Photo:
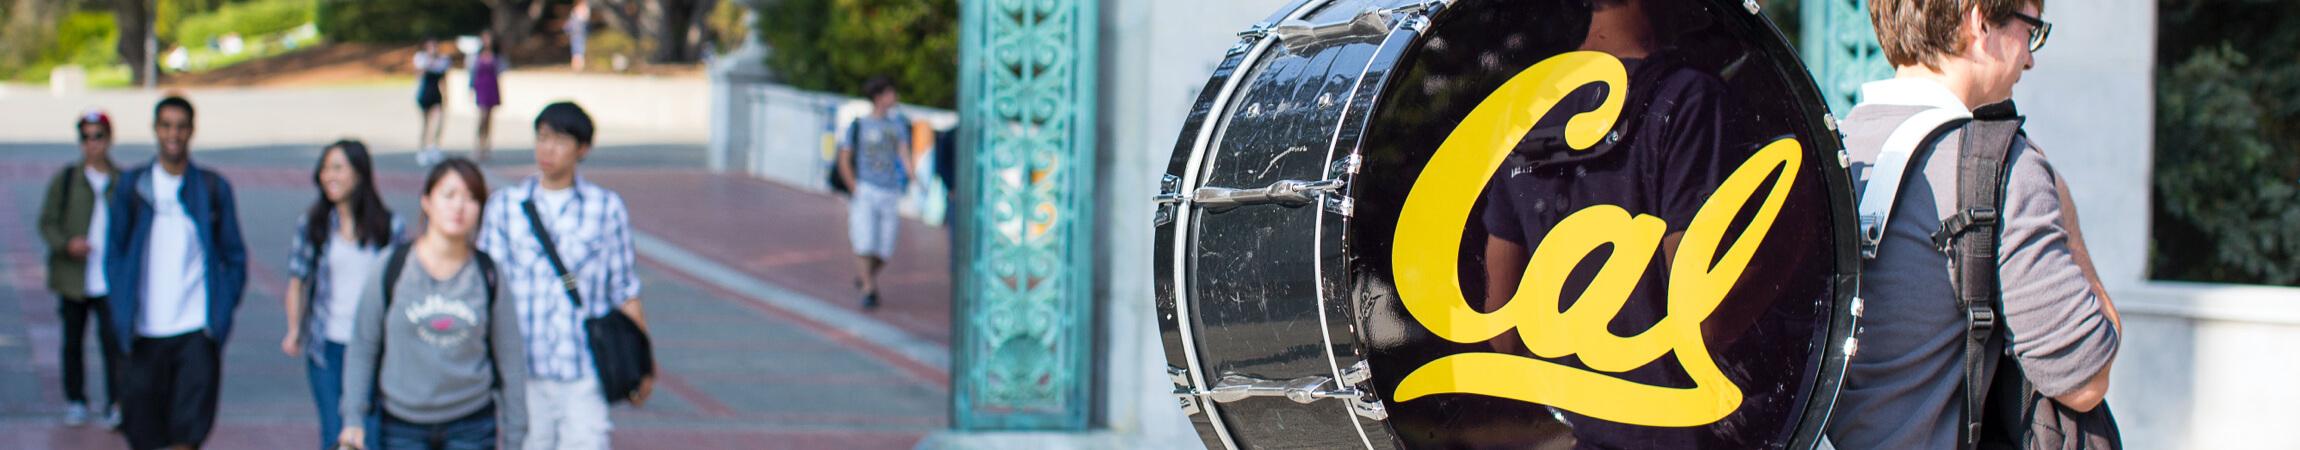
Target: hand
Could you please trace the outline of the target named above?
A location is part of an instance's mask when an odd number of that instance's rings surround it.
[[[300,331],[296,330],[289,330],[279,346],[284,355],[285,354],[292,357],[301,355],[301,340]]]
[[[632,394],[630,398],[630,403],[635,407],[644,407],[647,400],[651,395],[652,387],[655,380],[655,376],[649,376],[642,379],[639,386]]]
[[[359,450],[364,448],[364,431],[362,427],[356,426],[345,426],[339,434],[337,444],[338,448],[351,449]]]
[[[66,252],[75,259],[85,260],[92,251],[92,246],[85,237],[76,237],[67,242],[66,248]]]

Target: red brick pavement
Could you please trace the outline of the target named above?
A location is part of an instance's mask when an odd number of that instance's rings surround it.
[[[846,202],[841,198],[798,190],[771,182],[741,176],[712,174],[702,171],[609,169],[585,171],[586,179],[619,192],[631,211],[634,226],[715,262],[788,289],[854,309],[860,296],[854,286],[856,269],[846,230]],[[936,342],[950,343],[951,318],[947,233],[943,230],[912,220],[903,221],[895,257],[881,274],[882,307],[871,315],[894,326]]]

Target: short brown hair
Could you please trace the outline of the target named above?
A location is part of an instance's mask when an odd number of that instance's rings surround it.
[[[1958,32],[1966,10],[1977,8],[1990,23],[2001,24],[2008,22],[2021,7],[2032,5],[2042,12],[2045,0],[1868,0],[1870,16],[1882,49],[1890,63],[1896,67],[1919,65],[1937,69],[1935,61],[1940,56],[1963,52],[1967,43]]]

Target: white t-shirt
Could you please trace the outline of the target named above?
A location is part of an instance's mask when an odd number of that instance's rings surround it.
[[[338,343],[351,343],[358,301],[365,289],[364,284],[377,269],[380,260],[385,256],[382,249],[363,249],[355,241],[332,232],[325,255],[329,274],[328,317],[321,318],[325,321],[326,339]]]
[[[197,227],[181,202],[184,177],[170,174],[161,168],[153,167],[152,172],[152,199],[154,211],[146,257],[145,283],[138,329],[139,335],[147,337],[169,337],[197,331],[207,326],[208,301],[205,285],[204,251],[197,237]]]
[[[104,268],[108,223],[108,198],[104,193],[109,184],[111,175],[105,172],[88,168],[82,169],[94,194],[93,210],[86,239],[89,244],[89,254],[86,259],[84,295],[90,298],[106,296],[109,292]]]
[[[574,190],[571,185],[569,188],[556,190],[548,189],[538,189],[535,196],[537,211],[542,219],[548,219],[557,213],[571,201],[574,194]]]

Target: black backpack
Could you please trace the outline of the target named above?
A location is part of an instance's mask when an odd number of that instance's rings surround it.
[[[2002,326],[2004,318],[1998,260],[2003,212],[2013,145],[2026,134],[2020,129],[2025,121],[2010,100],[1973,110],[1971,118],[1952,121],[1930,132],[1922,142],[1934,142],[1948,131],[1962,130],[1955,210],[1932,238],[1936,250],[1948,255],[1951,281],[1967,326],[1964,335],[1959,403],[1962,425],[1958,428],[1960,448],[1996,450],[2025,449],[2121,449],[2121,437],[2106,401],[2089,412],[2077,412],[2043,395],[2025,375]],[[1934,146],[1919,144],[1910,161],[1924,161]],[[1864,238],[1881,237],[1881,231],[1871,232],[1864,223]],[[1971,389],[1985,380],[1992,386],[1986,391]],[[1873,256],[1875,247],[1865,244],[1863,256]],[[1985,371],[1988,359],[1995,359],[1995,371]]]

